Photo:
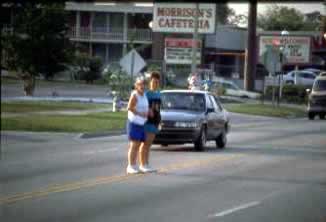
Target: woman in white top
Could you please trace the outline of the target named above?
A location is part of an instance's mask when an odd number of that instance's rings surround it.
[[[139,169],[136,165],[137,155],[139,151],[140,145],[146,140],[145,135],[144,124],[146,123],[149,109],[148,108],[148,101],[146,96],[144,92],[144,80],[141,78],[137,78],[135,85],[135,90],[131,94],[128,105],[128,129],[129,127],[128,136],[130,141],[128,155],[128,160],[127,173],[132,174],[139,173]]]

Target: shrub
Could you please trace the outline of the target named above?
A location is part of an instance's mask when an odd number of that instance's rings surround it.
[[[87,84],[88,83],[93,83],[93,81],[98,79],[102,76],[100,71],[102,66],[102,62],[100,58],[98,57],[92,57],[85,53],[79,53],[75,55],[74,66],[75,64],[74,73],[74,79],[81,80],[85,80]]]
[[[298,85],[284,85],[282,91],[282,100],[286,102],[292,103],[296,103],[300,104],[305,103],[307,102],[308,96],[306,92],[306,86]],[[268,86],[266,89],[265,98],[270,99],[272,99],[273,87],[274,86]],[[275,99],[278,99],[279,95],[279,87],[277,86],[275,86]]]
[[[116,92],[116,95],[123,100],[128,100],[130,93],[132,87],[133,81],[132,77],[129,75],[119,67],[115,66],[110,66],[112,67],[108,67],[108,68],[104,74],[104,77],[109,86],[111,92]]]

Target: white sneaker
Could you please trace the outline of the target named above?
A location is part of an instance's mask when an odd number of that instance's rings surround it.
[[[152,172],[156,172],[156,170],[147,165],[143,165],[145,166],[140,166],[139,169],[141,172],[146,173]]]
[[[128,165],[126,172],[127,170],[127,174],[136,174],[140,172],[135,165]]]

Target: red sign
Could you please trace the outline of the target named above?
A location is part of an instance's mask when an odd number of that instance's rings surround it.
[[[194,44],[194,40],[192,39],[173,38],[166,38],[165,41],[165,47],[183,48],[192,48],[192,47]],[[197,41],[197,48],[201,48],[201,42],[199,41]]]

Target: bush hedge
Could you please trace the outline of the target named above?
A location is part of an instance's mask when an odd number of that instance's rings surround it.
[[[294,103],[301,104],[307,103],[308,99],[308,95],[306,91],[307,87],[308,86],[296,85],[285,85],[283,86],[282,95],[282,101],[290,103]],[[272,99],[273,87],[274,86],[269,86],[266,88],[265,97],[267,99]],[[278,99],[279,95],[279,87],[277,86],[275,86],[275,99]]]

